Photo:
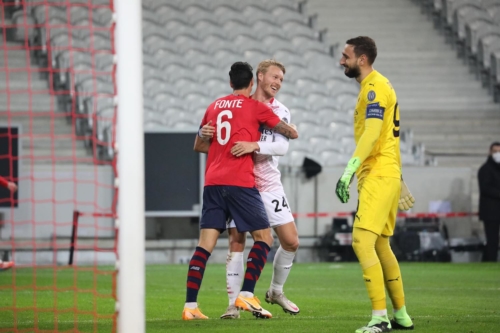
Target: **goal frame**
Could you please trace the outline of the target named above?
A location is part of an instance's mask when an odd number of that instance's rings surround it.
[[[144,140],[143,117],[142,38],[142,9],[140,0],[115,0],[116,16],[116,39],[115,43],[117,59],[116,71],[118,115],[116,132],[118,145],[115,149],[118,157],[118,174],[115,186],[119,186],[118,197],[118,217],[117,221],[118,253],[117,267],[118,271],[118,298],[117,302],[118,320],[118,333],[145,333],[145,219],[144,184]]]

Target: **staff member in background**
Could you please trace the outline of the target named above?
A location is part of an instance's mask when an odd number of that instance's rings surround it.
[[[9,189],[9,191],[13,193],[17,191],[17,185],[13,182],[9,181],[5,178],[0,176],[0,186]],[[10,268],[14,266],[14,262],[12,261],[2,261],[0,258],[0,270],[5,270]]]
[[[490,151],[487,161],[481,167],[478,172],[478,178],[480,194],[479,205],[479,219],[483,221],[487,244],[484,252],[483,261],[488,262],[496,262],[498,258],[500,223],[500,142],[493,142],[490,146]]]

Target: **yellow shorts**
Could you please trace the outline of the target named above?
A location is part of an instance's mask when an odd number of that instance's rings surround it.
[[[354,227],[365,229],[373,232],[378,235],[392,236],[395,228],[399,200],[401,188],[401,182],[399,178],[377,177],[367,177],[358,182],[358,190],[359,196],[358,207],[354,222]]]

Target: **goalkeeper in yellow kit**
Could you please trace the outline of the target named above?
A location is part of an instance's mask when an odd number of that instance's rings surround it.
[[[402,279],[399,265],[389,244],[389,238],[394,232],[398,206],[405,210],[412,208],[414,200],[402,179],[399,139],[399,110],[395,92],[388,79],[372,68],[378,52],[375,43],[370,37],[357,37],[347,41],[340,62],[345,69],[345,75],[360,82],[360,91],[354,115],[354,131],[356,148],[343,174],[337,184],[336,193],[342,203],[346,203],[349,198],[349,187],[355,172],[358,179],[359,202],[353,226],[353,248],[362,268],[364,281],[372,304],[372,319],[366,326],[356,330],[356,333],[371,333],[388,332],[392,329],[412,330],[414,326],[406,311]],[[394,320],[388,320],[384,284],[391,299],[394,311]]]

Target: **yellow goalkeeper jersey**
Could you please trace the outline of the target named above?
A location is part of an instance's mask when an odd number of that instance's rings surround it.
[[[374,122],[381,127],[380,134],[367,158],[362,163],[360,167],[356,173],[359,181],[365,177],[382,177],[401,178],[400,143],[400,124],[399,109],[396,94],[389,80],[374,69],[361,83],[357,102],[354,115],[354,133],[355,141],[357,145],[365,130],[365,121],[372,118],[378,119],[382,122]],[[357,147],[357,151],[365,147]]]

